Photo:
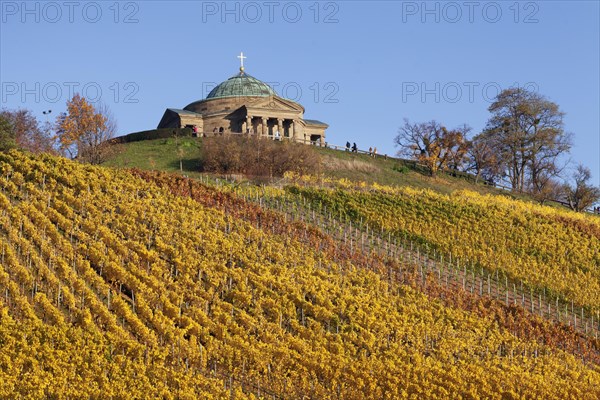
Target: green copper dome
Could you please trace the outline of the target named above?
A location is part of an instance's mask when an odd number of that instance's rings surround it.
[[[208,94],[207,99],[247,96],[262,97],[272,96],[276,95],[272,88],[265,83],[247,74],[242,70],[241,72],[218,85]]]

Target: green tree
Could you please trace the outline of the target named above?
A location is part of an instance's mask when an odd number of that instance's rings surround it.
[[[54,142],[49,124],[42,126],[30,110],[26,109],[19,109],[17,110],[4,110],[0,112],[0,115],[9,121],[12,126],[15,142],[17,147],[27,150],[33,153],[55,153],[55,149]]]
[[[16,147],[16,142],[13,127],[9,120],[5,116],[0,114],[0,151],[5,151]]]

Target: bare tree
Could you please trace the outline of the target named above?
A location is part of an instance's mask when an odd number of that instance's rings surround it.
[[[594,186],[589,183],[591,176],[591,171],[586,167],[580,164],[573,175],[573,184],[566,184],[564,187],[565,196],[570,208],[575,211],[582,211],[590,207],[600,200],[600,188]]]
[[[400,147],[398,154],[402,156],[407,156],[421,162],[427,166],[432,176],[435,176],[439,170],[443,170],[449,167],[458,169],[465,160],[468,147],[466,137],[467,132],[471,129],[465,125],[459,129],[450,130],[434,120],[429,122],[417,123],[411,123],[405,117],[403,126],[399,129],[398,134],[394,140],[395,144]]]
[[[455,170],[463,169],[469,158],[468,156],[468,152],[470,144],[467,138],[472,129],[468,124],[464,124],[448,132],[446,144],[451,146],[447,147],[448,155],[448,168]]]
[[[500,172],[501,168],[501,160],[499,160],[494,149],[486,135],[485,131],[472,139],[468,144],[467,157],[468,155],[468,161],[466,165],[465,171],[474,173],[476,183],[482,178],[486,180],[494,180]]]
[[[548,176],[543,176],[543,185],[540,185],[539,189],[531,192],[532,198],[538,201],[542,204],[545,204],[549,200],[555,200],[559,199],[563,196],[564,192],[564,185],[556,179]]]
[[[571,149],[571,135],[564,131],[563,121],[564,113],[560,111],[558,105],[538,94],[519,88],[510,88],[502,91],[489,108],[492,115],[488,122],[486,137],[502,164],[498,164],[504,169],[504,175],[508,177],[514,191],[542,191],[544,185],[548,183],[550,178],[556,177],[564,167],[559,165],[559,158]]]

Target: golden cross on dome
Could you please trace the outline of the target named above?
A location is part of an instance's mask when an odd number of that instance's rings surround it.
[[[239,58],[241,63],[240,71],[244,72],[244,59],[248,58],[244,56],[243,53],[243,51],[242,53],[241,51],[240,56],[236,57]]]

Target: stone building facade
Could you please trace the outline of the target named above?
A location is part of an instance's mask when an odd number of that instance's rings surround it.
[[[170,108],[166,110],[157,128],[194,127],[198,135],[209,136],[228,134],[253,134],[275,139],[288,139],[305,143],[318,143],[324,146],[325,140],[325,132],[329,125],[319,121],[304,119],[304,107],[296,102],[279,97],[269,85],[247,74],[242,66],[239,73],[218,85],[211,91],[205,99],[194,102],[181,109]]]

